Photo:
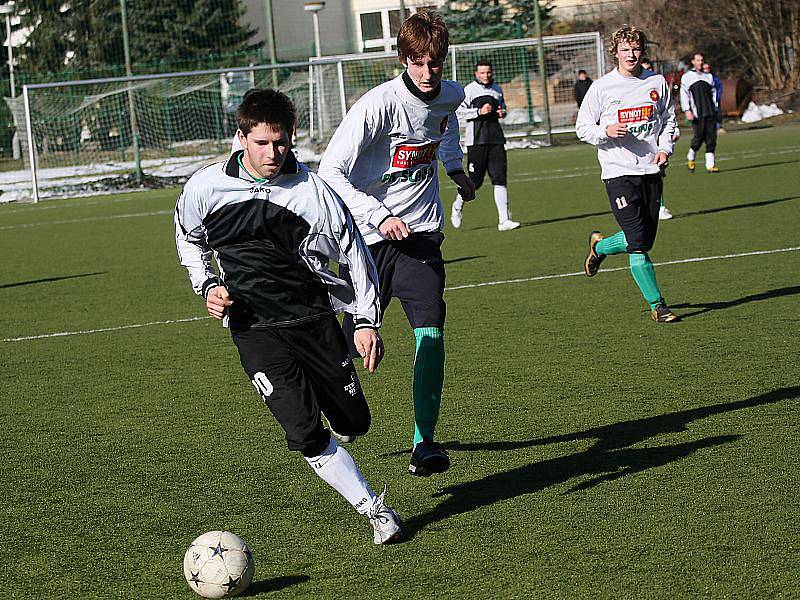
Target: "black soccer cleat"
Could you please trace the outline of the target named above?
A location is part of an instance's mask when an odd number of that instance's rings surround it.
[[[658,323],[668,323],[680,321],[680,317],[672,312],[667,305],[662,303],[657,305],[652,311],[651,315],[654,321]]]
[[[412,452],[409,467],[409,473],[416,476],[427,477],[435,473],[441,473],[447,471],[450,467],[451,463],[447,452],[442,445],[425,437],[422,442],[418,443]]]
[[[598,231],[592,231],[589,238],[589,251],[586,258],[584,267],[585,273],[588,277],[592,277],[596,275],[599,270],[600,265],[607,255],[599,254],[594,250],[597,243],[605,237]]]

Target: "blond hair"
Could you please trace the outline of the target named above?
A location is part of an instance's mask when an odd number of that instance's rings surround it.
[[[642,31],[630,25],[623,25],[611,35],[611,44],[609,50],[610,55],[616,60],[616,56],[619,44],[625,42],[629,44],[637,43],[639,45],[643,55],[645,55],[648,43],[646,34]]]

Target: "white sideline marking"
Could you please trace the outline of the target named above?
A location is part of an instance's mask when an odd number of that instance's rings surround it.
[[[0,342],[13,342],[107,332],[146,327],[156,325],[190,322],[209,319],[209,316],[198,316],[189,318],[134,324],[89,330],[72,331],[11,338],[0,339]],[[751,256],[764,255],[796,251],[800,250],[800,246],[768,250],[682,259],[654,263],[655,266],[663,266]],[[545,280],[585,275],[583,271],[570,273],[547,275],[462,285],[446,287],[444,291],[451,291],[483,287]],[[618,268],[602,269],[604,273],[619,271],[627,271],[630,267],[616,267]]]
[[[143,323],[87,330],[54,333],[3,339],[0,342],[13,342],[40,339],[98,333],[104,332],[117,331],[127,329],[141,328],[149,326],[197,321],[210,318],[209,316],[200,316],[181,319],[158,321]]]
[[[8,230],[28,228],[41,226],[65,224],[77,223],[125,218],[142,217],[170,214],[175,210],[162,210],[149,212],[112,215],[65,220],[53,221],[46,221],[34,223],[0,226],[0,230]]]
[[[800,250],[800,246],[770,250],[756,251],[741,253],[682,259],[654,263],[654,266],[662,266],[723,259],[788,252]],[[527,282],[561,278],[585,275],[583,271],[570,273],[556,274],[490,282],[485,282],[473,284],[467,284],[445,288],[445,291],[449,291],[515,283]],[[617,268],[602,269],[603,273],[618,271],[627,271],[630,267],[615,267]]]

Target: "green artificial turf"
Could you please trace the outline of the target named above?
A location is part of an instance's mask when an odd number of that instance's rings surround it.
[[[389,307],[383,332],[388,354],[376,375],[361,377],[373,410],[373,430],[349,448],[369,480],[404,517],[406,539],[393,547],[373,547],[368,523],[312,473],[302,457],[287,451],[279,428],[245,377],[227,333],[210,319],[174,322],[206,314],[175,257],[171,216],[177,190],[0,206],[0,355],[2,359],[0,548],[7,562],[0,573],[0,598],[192,598],[182,574],[182,555],[193,538],[210,529],[229,529],[246,539],[257,560],[251,595],[266,598],[561,598],[792,597],[798,595],[800,359],[796,302],[800,293],[800,124],[721,135],[718,150],[720,174],[688,173],[683,160],[689,140],[681,139],[665,183],[666,203],[676,218],[662,223],[651,255],[664,296],[684,321],[668,326],[653,323],[621,256],[608,258],[594,280],[580,275],[589,231],[616,232],[592,147],[577,145],[509,153],[509,195],[519,230],[499,233],[489,182],[466,209],[460,231],[446,224],[447,300],[447,380],[438,437],[452,453],[452,471],[426,480],[406,474],[412,432],[410,386],[414,339],[397,301]],[[447,214],[455,190],[442,182]],[[17,340],[62,331],[71,335]],[[710,257],[714,260],[657,264]]]

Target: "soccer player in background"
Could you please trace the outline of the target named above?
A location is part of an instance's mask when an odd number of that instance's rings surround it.
[[[467,171],[468,175],[475,185],[476,190],[481,188],[487,169],[493,186],[494,199],[498,213],[498,231],[506,231],[516,229],[521,224],[510,219],[507,183],[507,160],[505,148],[506,140],[499,120],[505,118],[507,110],[502,89],[494,80],[492,63],[483,59],[477,62],[475,69],[475,79],[464,88],[465,98],[457,110],[457,116],[460,121],[466,121]],[[454,228],[459,228],[462,222],[464,201],[460,194],[457,194],[451,209],[451,221]]]
[[[321,413],[338,433],[352,436],[366,434],[370,424],[370,412],[335,313],[346,308],[355,315],[354,344],[370,373],[375,371],[384,353],[378,330],[381,319],[375,267],[364,242],[340,198],[321,179],[296,160],[291,150],[291,137],[295,124],[295,108],[286,96],[274,90],[250,90],[237,111],[238,137],[243,149],[233,153],[227,160],[204,167],[190,178],[178,200],[175,215],[176,239],[180,263],[187,268],[195,292],[205,298],[208,313],[228,325],[246,374],[283,429],[289,450],[300,451],[315,473],[341,494],[358,512],[369,517],[376,545],[396,541],[401,533],[397,513],[384,504],[384,493],[376,496],[351,457],[322,424]],[[343,281],[329,269],[329,259],[348,266],[350,282]],[[219,277],[211,267],[212,252],[219,266]]]
[[[715,153],[717,141],[717,124],[718,100],[713,77],[711,73],[703,72],[702,67],[704,60],[704,55],[698,52],[693,55],[692,62],[693,69],[683,74],[680,84],[680,103],[686,117],[692,124],[694,134],[687,155],[687,166],[690,172],[694,172],[696,154],[703,143],[706,147],[705,164],[707,172],[716,174],[719,170],[715,163]]]
[[[465,97],[462,87],[454,81],[442,81],[443,62],[448,51],[449,35],[443,19],[434,13],[422,10],[405,20],[397,37],[398,59],[407,68],[401,75],[370,90],[352,106],[334,134],[322,158],[318,173],[344,200],[364,236],[378,269],[381,306],[384,311],[392,296],[400,300],[416,339],[412,390],[415,426],[409,472],[419,477],[446,471],[451,466],[447,451],[433,439],[439,416],[444,376],[445,269],[441,251],[444,209],[439,194],[437,157],[465,200],[474,199],[474,185],[463,171],[456,110]],[[353,329],[352,318],[345,314],[345,332]]]
[[[670,323],[679,319],[668,307],[657,284],[653,265],[648,254],[655,241],[663,182],[662,173],[673,150],[676,122],[668,85],[663,76],[641,68],[641,58],[646,50],[647,40],[644,32],[626,25],[612,35],[610,52],[617,64],[616,68],[595,82],[589,90],[579,111],[576,127],[577,136],[583,141],[597,146],[601,172],[613,213],[622,230],[609,237],[604,237],[596,230],[589,235],[589,251],[584,264],[586,276],[592,277],[596,275],[603,260],[609,255],[627,253],[632,276],[651,309],[652,318],[658,323]]]

